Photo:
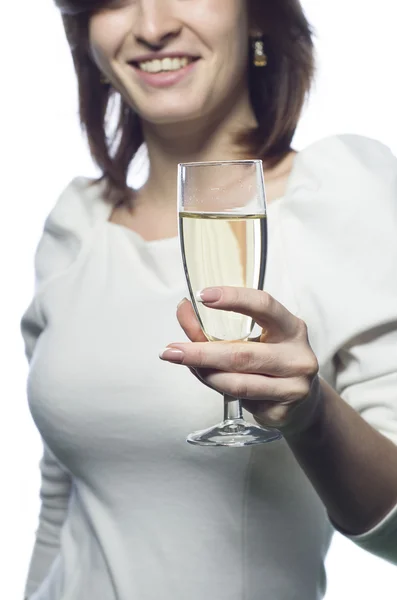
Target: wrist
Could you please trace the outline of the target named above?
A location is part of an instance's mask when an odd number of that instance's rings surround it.
[[[322,430],[322,426],[324,413],[324,396],[320,378],[317,375],[312,384],[310,393],[307,398],[296,406],[292,408],[287,421],[279,427],[279,430],[287,442],[292,442],[297,439],[301,440],[307,436],[311,438],[317,432]]]

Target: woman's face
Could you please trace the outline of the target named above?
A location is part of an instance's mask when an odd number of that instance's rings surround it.
[[[226,106],[246,96],[247,84],[248,32],[246,0],[117,0],[108,7],[91,16],[89,33],[92,54],[99,67],[143,120],[155,124],[184,122],[225,110]]]

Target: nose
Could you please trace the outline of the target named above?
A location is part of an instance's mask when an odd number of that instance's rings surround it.
[[[178,36],[182,27],[182,24],[176,13],[174,0],[141,0],[135,34],[138,41],[144,45],[151,48],[161,48],[169,41]]]

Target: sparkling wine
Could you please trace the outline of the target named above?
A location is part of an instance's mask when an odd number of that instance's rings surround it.
[[[263,289],[267,244],[266,214],[245,214],[198,212],[179,212],[179,229],[184,267],[194,308],[203,330],[208,339],[212,341],[223,340],[231,341],[248,339],[252,332],[254,324],[251,318],[239,314],[209,308],[194,300],[197,292],[206,287],[232,286]]]

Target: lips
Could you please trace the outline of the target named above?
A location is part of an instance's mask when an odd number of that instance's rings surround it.
[[[176,71],[181,69],[185,67],[194,60],[190,57],[168,57],[161,59],[156,59],[149,61],[141,61],[136,64],[138,69],[147,72],[155,73],[162,72]]]
[[[157,72],[178,70],[199,59],[199,57],[189,53],[179,52],[171,52],[169,53],[154,53],[140,56],[129,61],[129,64],[140,70],[147,72]]]
[[[200,57],[179,53],[173,53],[171,54],[154,54],[142,56],[129,62],[135,73],[142,81],[151,86],[162,88],[174,85],[184,79],[195,67]]]

